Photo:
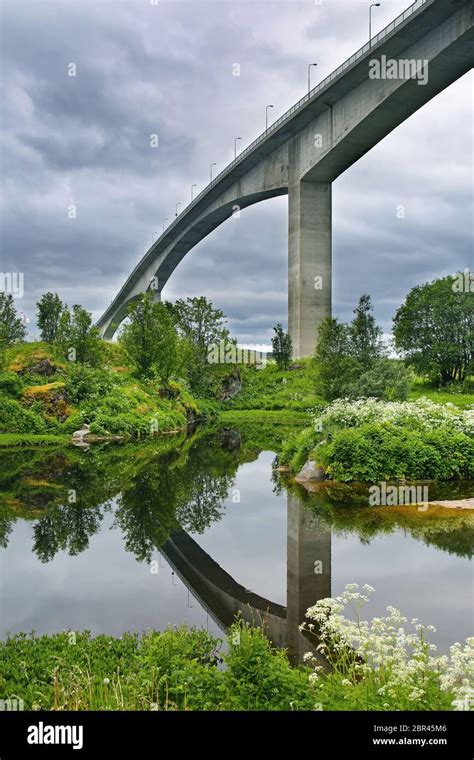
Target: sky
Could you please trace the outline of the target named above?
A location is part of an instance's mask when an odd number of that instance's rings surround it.
[[[306,93],[308,62],[319,63],[312,71],[312,85],[327,75],[368,40],[368,2],[364,0],[217,0],[213,2],[189,0],[1,0],[2,154],[2,191],[0,272],[24,273],[24,293],[15,305],[29,320],[30,336],[36,336],[35,303],[45,291],[56,291],[67,304],[81,303],[98,319],[168,218],[188,203],[193,182],[197,193],[208,183],[210,162],[219,173],[233,157],[235,136],[241,136],[240,149],[254,140],[265,127],[265,104],[273,103],[271,118],[277,118]],[[371,293],[377,319],[388,334],[394,313],[413,286],[472,266],[472,71],[408,119],[333,183],[333,314],[348,321],[361,293]],[[161,296],[168,300],[204,295],[227,314],[230,331],[243,344],[269,344],[274,323],[287,323],[287,196],[262,202],[241,212],[240,218],[228,220],[187,254],[166,285]],[[374,35],[409,5],[407,0],[386,0],[372,12]],[[150,147],[150,135],[158,134],[158,148]]]

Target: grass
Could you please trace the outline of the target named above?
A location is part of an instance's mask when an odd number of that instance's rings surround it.
[[[291,370],[279,370],[274,363],[270,363],[260,370],[253,367],[243,368],[241,372],[242,382],[242,389],[235,397],[221,404],[223,410],[248,410],[305,412],[310,408],[324,404],[323,400],[315,394],[312,362],[308,359],[302,359]]]
[[[102,635],[92,639],[89,633],[64,633],[39,637],[20,634],[0,643],[0,699],[22,698],[24,708],[30,710],[158,710],[166,711],[187,710],[309,710],[313,708],[315,699],[308,681],[308,668],[291,668],[284,652],[273,649],[260,630],[238,621],[234,626],[228,642],[228,651],[221,656],[221,641],[203,630],[183,628],[148,632],[142,636],[127,633],[118,638]],[[218,667],[223,659],[226,665],[225,669]]]
[[[225,653],[222,648],[223,642],[202,629],[181,628],[147,632],[141,635],[126,633],[119,638],[103,635],[92,638],[89,632],[66,632],[43,636],[17,634],[0,643],[0,699],[21,699],[25,710],[116,711],[120,710],[201,711],[418,710],[453,710],[454,689],[442,688],[438,672],[431,668],[426,656],[420,676],[414,668],[398,681],[396,670],[389,663],[381,668],[371,664],[363,668],[353,649],[346,646],[332,646],[326,650],[333,669],[304,666],[291,667],[285,651],[272,647],[261,629],[238,620],[230,627]],[[375,628],[368,642],[376,650],[378,639]],[[455,671],[454,688],[465,675]]]
[[[4,433],[0,433],[0,447],[8,447],[23,446],[38,445],[42,446],[47,445],[56,445],[60,444],[65,445],[70,443],[70,437],[65,435],[45,434],[26,434]]]
[[[442,404],[451,403],[460,408],[465,409],[474,404],[474,393],[466,392],[459,390],[442,390],[434,388],[432,385],[422,378],[417,377],[409,393],[408,400],[413,401],[417,400],[422,397],[426,397],[436,403]]]

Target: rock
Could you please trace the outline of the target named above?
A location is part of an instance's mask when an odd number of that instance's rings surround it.
[[[54,375],[56,371],[56,368],[47,357],[42,359],[39,359],[33,363],[30,364],[20,371],[20,375],[30,374],[43,376],[48,377]]]
[[[303,483],[310,481],[318,480],[322,480],[326,479],[326,474],[323,468],[319,466],[312,460],[308,460],[295,478],[296,482]]]
[[[240,432],[231,428],[224,428],[220,430],[219,436],[219,440],[221,447],[227,450],[232,451],[239,450],[241,443],[241,437]]]
[[[224,401],[232,398],[238,394],[242,388],[242,384],[240,374],[236,372],[230,375],[222,381],[221,390],[219,394],[219,400]]]
[[[90,430],[90,425],[86,424],[84,424],[82,429],[78,430],[73,433],[72,438],[74,443],[84,443],[84,437],[89,434]]]
[[[437,506],[445,508],[456,509],[474,509],[474,498],[465,498],[467,499],[451,500],[444,500],[432,502],[429,502],[428,506]]]

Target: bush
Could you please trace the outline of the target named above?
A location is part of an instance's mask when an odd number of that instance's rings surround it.
[[[286,442],[279,459],[297,472],[309,457],[325,468],[332,478],[342,481],[357,480],[371,482],[376,480],[396,478],[448,480],[473,477],[474,471],[474,410],[462,410],[451,404],[437,404],[423,398],[415,402],[385,402],[373,399],[351,401],[347,399],[335,401],[314,417],[314,425]]]
[[[114,379],[109,372],[99,369],[95,369],[84,365],[76,364],[78,365],[71,364],[67,373],[65,383],[67,395],[69,400],[74,403],[78,403],[92,396],[102,397],[110,392],[114,385]]]
[[[372,423],[356,429],[339,430],[330,443],[322,445],[318,450],[318,460],[326,469],[331,478],[341,481],[373,481],[401,478],[413,480],[426,479],[448,480],[474,477],[474,440],[464,434],[442,429],[427,431],[419,431]]]
[[[22,384],[21,380],[17,374],[13,372],[2,372],[0,375],[0,392],[13,397],[17,398],[21,395],[22,391]]]
[[[348,382],[345,388],[345,395],[350,398],[372,397],[389,401],[402,401],[407,399],[412,380],[412,374],[401,362],[386,358],[382,358],[375,361],[372,367],[367,371],[354,377],[352,381]]]
[[[24,407],[16,401],[5,396],[0,396],[0,433],[43,433],[48,432],[47,426],[41,417],[33,411]]]

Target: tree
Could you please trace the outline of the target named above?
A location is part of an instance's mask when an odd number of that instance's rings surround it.
[[[0,340],[1,344],[7,347],[24,340],[26,333],[26,329],[21,319],[18,315],[14,303],[13,296],[0,291]]]
[[[49,292],[44,294],[37,304],[37,323],[41,333],[41,339],[52,344],[55,340],[59,329],[60,318],[64,308],[64,304],[56,293]]]
[[[204,359],[206,359],[208,346],[228,337],[228,332],[225,327],[226,317],[222,311],[213,307],[212,302],[201,296],[184,300],[179,298],[173,305],[169,305],[174,316],[178,329],[184,337],[192,343]]]
[[[382,340],[382,331],[377,325],[373,316],[370,296],[363,294],[354,312],[355,316],[351,324],[345,324],[334,318],[327,318],[320,324],[315,357],[317,391],[328,400],[344,397],[349,398],[371,397],[389,400],[402,400],[407,397],[411,378],[403,363],[389,359],[386,355]]]
[[[357,306],[353,313],[355,315],[349,329],[349,337],[351,345],[351,352],[363,365],[367,367],[384,354],[384,349],[382,341],[383,331],[377,324],[373,315],[373,308],[370,295],[364,293],[360,298]]]
[[[326,399],[330,400],[347,395],[349,386],[356,378],[359,371],[359,364],[357,360],[352,354],[349,325],[340,322],[337,318],[326,317],[319,326],[315,357],[316,361],[316,384],[318,392]]]
[[[26,329],[15,308],[13,296],[0,291],[0,371],[5,366],[5,354],[8,347],[23,340],[26,334]]]
[[[473,371],[474,353],[474,300],[470,292],[460,292],[454,287],[456,278],[449,276],[412,288],[401,307],[397,311],[394,318],[394,334],[395,346],[419,374],[427,375],[434,381],[444,385],[455,380],[462,381]]]
[[[58,350],[71,361],[76,361],[80,364],[88,364],[92,366],[99,364],[102,353],[102,347],[99,330],[92,325],[92,315],[79,305],[74,305],[71,312],[67,306],[65,306],[60,317],[55,343]]]
[[[149,292],[141,296],[131,307],[129,316],[131,321],[124,326],[120,337],[120,341],[129,357],[143,376],[150,376],[156,373],[162,382],[167,383],[173,373],[177,370],[179,363],[179,340],[172,316],[169,309],[164,303],[153,301],[153,294]]]
[[[288,332],[284,332],[281,324],[278,323],[273,329],[275,334],[271,341],[272,345],[273,357],[275,360],[279,369],[287,370],[291,362],[292,354],[292,344],[290,336]]]
[[[193,390],[204,391],[209,378],[208,349],[210,345],[217,345],[222,341],[228,341],[229,333],[225,326],[226,318],[222,311],[213,307],[212,303],[204,297],[196,297],[184,300],[179,298],[174,304],[167,304],[168,309],[184,342],[184,354],[188,379]]]

